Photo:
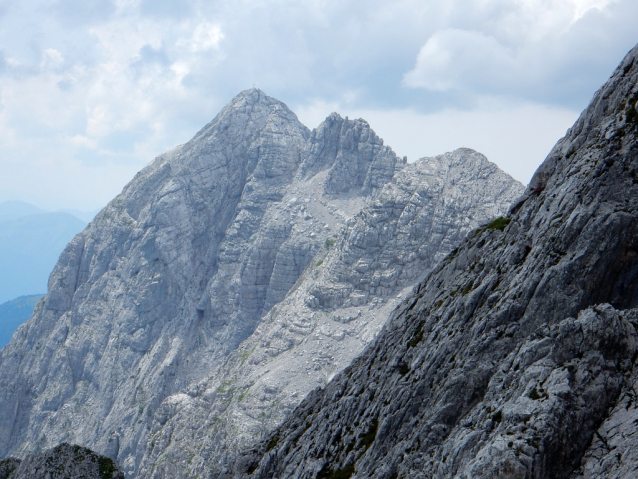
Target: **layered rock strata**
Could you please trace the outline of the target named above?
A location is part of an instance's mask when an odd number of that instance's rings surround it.
[[[68,245],[51,275],[46,300],[0,354],[0,455],[46,449],[63,441],[87,445],[120,461],[128,475],[135,476],[154,414],[163,400],[218,368],[230,351],[252,334],[262,315],[284,296],[328,238],[335,235],[344,222],[404,164],[362,120],[343,120],[336,115],[311,133],[284,104],[254,89],[239,94],[215,119],[186,144],[159,157],[137,175],[113,201]],[[308,160],[325,167],[313,175],[305,167],[303,196],[289,195]],[[338,167],[349,188],[329,178],[334,168]],[[343,163],[356,162],[356,170],[344,171]]]
[[[278,429],[256,447],[238,456],[229,468],[215,477],[292,478],[526,478],[633,477],[638,466],[632,446],[635,442],[635,404],[638,280],[638,46],[631,51],[564,138],[559,141],[534,176],[524,196],[512,208],[509,215],[476,230],[401,302],[380,334],[351,365],[324,388],[314,390]]]
[[[523,187],[478,153],[466,148],[433,158],[425,158],[404,167],[361,212],[349,220],[330,246],[320,252],[285,299],[269,312],[255,331],[230,357],[228,364],[205,380],[170,397],[157,409],[140,475],[154,478],[205,477],[239,447],[252,443],[281,423],[312,388],[323,386],[358,354],[377,333],[402,296],[475,227],[505,212],[513,200],[522,193]]]
[[[11,343],[0,351],[0,455],[24,456],[65,442],[82,444],[117,460],[128,477],[191,477],[209,472],[209,461],[224,460],[226,448],[259,438],[282,420],[312,387],[323,384],[373,338],[401,290],[415,281],[471,229],[494,215],[502,214],[523,187],[475,152],[462,150],[407,167],[363,120],[346,120],[334,114],[311,133],[284,104],[254,89],[240,94],[189,142],[164,154],[139,173],[111,203],[67,246],[49,279],[49,292],[30,320],[17,331]],[[267,365],[277,360],[280,365],[303,352],[286,386]],[[241,406],[235,378],[241,375],[246,402]],[[196,401],[204,407],[189,416],[189,404]],[[223,414],[230,397],[235,405]],[[293,381],[299,383],[298,391],[289,391]],[[299,347],[302,340],[310,343],[305,351]],[[313,360],[310,375],[304,362]],[[328,341],[335,345],[328,358]]]

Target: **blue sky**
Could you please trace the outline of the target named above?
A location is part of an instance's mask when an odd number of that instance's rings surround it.
[[[19,199],[46,208],[96,209],[110,200],[138,170],[163,151],[188,140],[238,92],[254,85],[288,104],[309,128],[316,127],[331,111],[365,119],[398,154],[412,160],[464,146],[479,150],[524,183],[637,40],[638,1],[632,0],[395,0],[391,2],[374,0],[204,0],[0,0],[0,200]]]

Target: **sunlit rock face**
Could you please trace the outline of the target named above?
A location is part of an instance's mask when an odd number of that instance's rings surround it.
[[[141,470],[141,477],[203,477],[223,463],[239,448],[251,444],[281,423],[311,390],[325,384],[363,350],[384,324],[390,312],[420,279],[454,248],[469,231],[506,211],[509,205],[523,190],[522,186],[478,153],[466,148],[406,165],[360,212],[349,219],[339,233],[315,257],[286,298],[265,315],[254,333],[231,355],[223,368],[212,372],[208,378],[166,399],[155,416]],[[299,197],[305,187],[303,181],[292,194]]]
[[[555,146],[507,217],[475,230],[401,302],[377,337],[354,362],[322,389],[314,389],[285,422],[264,440],[218,468],[213,477],[292,478],[566,478],[633,477],[638,466],[636,449],[638,312],[638,46],[631,51],[564,138]]]
[[[284,104],[253,88],[238,95],[190,141],[156,158],[67,246],[50,277],[48,295],[0,354],[0,454],[21,456],[66,442],[83,445],[117,460],[128,477],[194,477],[210,473],[209,463],[225,459],[227,451],[260,438],[283,420],[306,393],[342,369],[376,334],[404,288],[409,288],[453,248],[469,230],[505,212],[511,201],[522,193],[522,186],[473,150],[461,150],[406,166],[363,120],[348,120],[334,114],[311,133]],[[274,361],[290,375],[285,382],[267,364]],[[234,378],[240,376],[245,393],[241,400]],[[293,361],[303,350],[304,358]]]

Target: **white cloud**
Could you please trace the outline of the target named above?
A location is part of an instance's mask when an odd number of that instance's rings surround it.
[[[503,82],[503,77],[510,77],[516,69],[516,58],[513,51],[509,50],[498,42],[495,38],[476,31],[470,31],[455,29],[446,29],[437,32],[427,41],[418,54],[415,68],[406,74],[404,80],[406,85],[412,87],[419,87],[436,91],[447,91],[453,89],[460,89],[478,84],[484,87],[487,82],[497,82],[499,87]]]
[[[58,207],[99,206],[117,194],[129,178],[156,155],[187,140],[241,90],[254,85],[295,107],[308,126],[315,127],[332,109],[349,116],[364,116],[397,152],[411,157],[435,154],[463,145],[475,148],[493,159],[521,156],[530,164],[514,175],[524,180],[564,129],[563,124],[580,110],[635,41],[636,0],[401,0],[344,0],[338,3],[321,0],[238,0],[230,3],[193,0],[30,0],[12,3],[0,18],[0,169],[0,200],[27,194]],[[522,143],[527,154],[517,155]]]
[[[42,53],[42,59],[39,67],[43,70],[56,70],[60,68],[64,64],[64,60],[60,52],[51,48],[47,48]]]
[[[433,91],[462,91],[475,95],[514,95],[536,100],[554,102],[556,97],[573,89],[573,85],[560,82],[568,70],[597,62],[595,53],[607,50],[608,45],[600,42],[597,34],[609,27],[609,10],[620,2],[612,0],[500,0],[488,0],[481,2],[456,1],[457,6],[469,3],[473,6],[462,21],[457,18],[456,25],[436,30],[420,48],[413,68],[404,75],[403,82],[405,86]],[[584,33],[582,25],[592,26]],[[622,19],[616,18],[617,23],[625,23]],[[606,31],[604,35],[609,36],[612,32]]]
[[[191,51],[195,52],[199,52],[218,48],[220,42],[224,36],[219,25],[213,24],[208,22],[204,22],[197,25],[194,29],[190,47]]]

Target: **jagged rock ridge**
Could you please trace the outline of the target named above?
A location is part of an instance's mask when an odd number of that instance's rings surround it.
[[[284,104],[255,89],[242,92],[189,142],[162,155],[140,172],[125,188],[64,251],[49,280],[49,294],[0,354],[0,455],[23,455],[65,442],[83,444],[119,461],[128,477],[155,473],[148,461],[162,452],[160,438],[171,437],[173,428],[187,432],[196,419],[169,420],[172,414],[184,418],[188,398],[220,392],[235,363],[221,370],[229,355],[261,325],[274,335],[251,356],[252,374],[263,366],[263,353],[271,358],[287,351],[277,340],[296,341],[313,331],[315,320],[303,321],[300,334],[292,338],[280,338],[281,321],[288,322],[296,307],[316,316],[334,312],[334,336],[355,336],[349,351],[331,356],[332,363],[311,373],[294,398],[286,398],[281,408],[264,411],[263,400],[248,396],[259,416],[247,422],[243,435],[261,434],[278,423],[313,385],[322,384],[374,336],[393,304],[390,298],[448,251],[463,234],[491,216],[501,214],[522,187],[474,152],[465,149],[418,167],[406,166],[363,120],[346,120],[334,114],[311,133]],[[337,264],[325,255],[340,253],[346,262],[326,277],[329,287],[301,288],[300,275],[311,279],[322,257],[328,270]],[[195,445],[215,447],[215,441],[201,441],[192,432],[181,450],[166,450],[166,463]],[[295,288],[306,295],[282,316],[272,310]],[[356,268],[368,268],[366,284],[348,277],[349,262],[357,259]],[[349,227],[351,237],[337,235],[343,226],[375,199],[367,214]],[[365,315],[353,320],[351,308],[380,309],[368,327]],[[383,240],[410,253],[405,257],[384,252]],[[472,192],[472,214],[465,211],[463,192]],[[398,236],[380,234],[376,245],[370,235],[393,227]],[[435,244],[429,249],[419,234],[428,234]],[[380,217],[384,202],[392,207],[387,218]],[[209,456],[198,451],[194,467]],[[463,168],[478,176],[460,179]],[[429,190],[417,182],[430,177]],[[385,188],[405,168],[409,172]],[[336,290],[341,299],[327,299]],[[269,394],[287,394],[286,387]],[[178,474],[192,474],[189,465]],[[272,329],[263,322],[275,319]],[[244,418],[253,413],[243,409]]]
[[[508,217],[477,229],[402,302],[375,341],[347,368],[324,388],[313,391],[283,425],[257,447],[238,456],[222,477],[285,478],[518,478],[633,477],[637,464],[635,451],[637,407],[635,402],[638,301],[638,110],[638,50],[635,46],[564,138],[555,146]]]

